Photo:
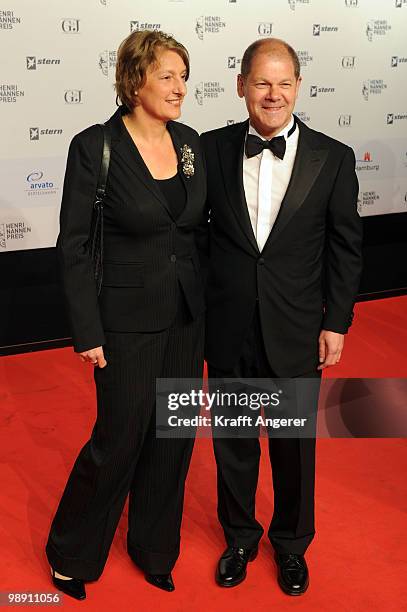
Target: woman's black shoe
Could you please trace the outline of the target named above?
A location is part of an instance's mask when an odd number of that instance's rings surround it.
[[[84,585],[84,581],[80,579],[72,578],[68,580],[60,579],[55,576],[55,571],[52,567],[52,581],[55,587],[63,592],[68,595],[78,600],[84,600],[86,597],[86,593]]]
[[[146,572],[145,576],[146,580],[151,584],[163,590],[170,592],[175,591],[175,586],[171,574],[147,574]]]

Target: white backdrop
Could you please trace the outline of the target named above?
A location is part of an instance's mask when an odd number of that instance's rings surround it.
[[[202,131],[247,118],[244,103],[236,95],[236,80],[243,51],[255,39],[271,35],[286,39],[300,54],[303,81],[296,109],[298,116],[310,126],[351,145],[355,149],[360,184],[359,207],[362,216],[407,211],[407,43],[407,0],[152,0],[143,2],[130,0],[4,0],[0,9],[0,48],[2,60],[0,79],[1,140],[0,145],[0,252],[54,246],[58,230],[58,217],[67,148],[73,135],[90,124],[104,121],[115,111],[114,76],[116,49],[123,38],[133,29],[160,29],[173,34],[190,50],[192,71],[181,120]]]

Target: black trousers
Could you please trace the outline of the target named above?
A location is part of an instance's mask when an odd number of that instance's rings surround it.
[[[180,296],[177,318],[171,328],[157,333],[106,333],[105,354],[108,364],[104,369],[94,369],[97,394],[97,418],[90,439],[81,450],[72,470],[51,527],[46,552],[50,564],[61,574],[86,580],[96,580],[102,573],[119,519],[128,493],[129,501],[127,548],[132,559],[146,572],[157,574],[170,573],[178,557],[185,482],[194,443],[193,439],[157,439],[155,435],[155,386],[157,377],[201,377],[203,369],[203,318],[191,321],[183,296]]]
[[[315,534],[314,519],[315,447],[315,438],[269,438],[269,455],[272,467],[274,498],[274,510],[268,532],[268,536],[275,550],[282,553],[304,554]],[[263,528],[255,517],[255,499],[258,480],[260,453],[259,438],[229,438],[213,437],[213,443],[217,468],[218,516],[223,529],[228,546],[253,548],[257,546],[263,534]],[[236,366],[230,371],[220,370],[208,364],[208,374],[210,378],[277,378],[268,362],[262,335],[258,309],[256,307],[254,318]],[[301,378],[320,378],[320,373],[316,368],[314,372],[304,373]],[[318,410],[316,405],[310,407],[310,412]]]

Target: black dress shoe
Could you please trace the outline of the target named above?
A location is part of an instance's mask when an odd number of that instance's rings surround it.
[[[83,579],[72,578],[68,580],[60,579],[55,576],[55,571],[52,567],[52,581],[55,587],[64,593],[78,600],[84,600],[86,597],[86,593]]]
[[[147,574],[146,572],[145,576],[146,580],[151,584],[163,590],[170,592],[175,591],[175,586],[171,574]]]
[[[218,563],[215,578],[218,585],[225,587],[232,587],[241,583],[246,577],[246,573],[247,563],[255,559],[258,551],[257,547],[254,549],[249,549],[234,547],[228,547],[223,554]]]
[[[275,552],[275,558],[278,569],[278,584],[285,593],[291,595],[299,595],[303,593],[307,590],[309,583],[309,577],[307,565],[303,556],[295,554],[283,554]]]

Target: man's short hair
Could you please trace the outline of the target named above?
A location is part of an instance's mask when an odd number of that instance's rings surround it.
[[[183,61],[186,67],[186,80],[189,78],[190,66],[189,55],[187,49],[170,35],[160,31],[145,30],[133,32],[123,40],[119,47],[117,54],[115,90],[123,105],[131,112],[136,105],[136,98],[134,93],[145,84],[147,69],[157,63],[158,54],[160,51],[171,50],[177,53]]]
[[[241,74],[245,79],[250,72],[252,61],[256,54],[262,52],[268,53],[271,55],[275,54],[278,58],[282,55],[288,55],[292,61],[294,69],[295,77],[298,81],[300,74],[300,64],[298,56],[295,50],[286,41],[276,38],[266,38],[264,39],[256,40],[245,50],[241,64]]]

